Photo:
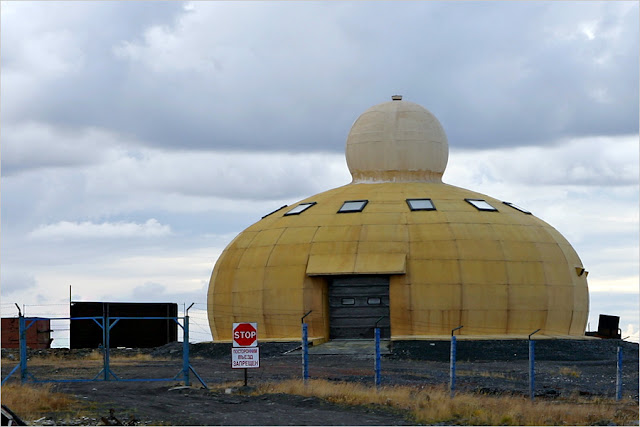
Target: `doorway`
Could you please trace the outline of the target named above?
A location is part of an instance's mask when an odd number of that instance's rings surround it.
[[[356,275],[354,276],[338,276],[329,278],[329,291],[330,339],[373,339],[376,320],[380,329],[381,338],[390,338],[389,299],[389,276],[374,276]]]

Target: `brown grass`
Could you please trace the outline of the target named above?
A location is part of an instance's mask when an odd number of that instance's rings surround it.
[[[378,390],[355,383],[335,383],[322,380],[310,380],[306,386],[299,380],[291,380],[276,384],[267,384],[259,387],[256,394],[275,393],[285,393],[306,396],[315,396],[337,404],[382,406],[406,412],[418,423],[443,423],[461,425],[589,425],[614,422],[618,425],[628,425],[637,418],[637,404],[633,402],[615,402],[605,399],[585,401],[559,401],[539,400],[532,402],[526,397],[503,396],[499,397],[459,393],[452,400],[444,387],[418,388],[397,386],[393,387],[383,387]]]
[[[37,419],[51,412],[74,412],[80,410],[84,404],[66,394],[51,391],[52,384],[33,385],[7,384],[2,386],[1,393],[2,403],[7,406],[20,417],[25,420],[32,420]]]
[[[568,367],[562,367],[558,369],[558,374],[563,376],[567,376],[575,378],[579,378],[581,374],[580,373],[576,368]]]
[[[28,358],[28,366],[36,366],[55,365],[61,368],[74,367],[80,365],[88,367],[103,365],[103,354],[96,349],[86,356],[77,358],[61,355],[34,355]],[[127,364],[127,363],[147,361],[167,361],[170,359],[160,358],[155,358],[148,354],[137,353],[129,355],[110,355],[110,365]],[[6,358],[2,358],[2,363],[9,365],[17,365],[20,360],[10,360]]]
[[[466,376],[475,376],[487,378],[498,378],[502,379],[515,380],[516,378],[511,375],[507,374],[503,372],[478,371],[469,370],[457,370],[456,375],[461,377]]]

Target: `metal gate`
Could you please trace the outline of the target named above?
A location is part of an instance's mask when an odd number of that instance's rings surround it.
[[[389,276],[342,276],[331,278],[329,282],[330,339],[373,339],[376,322],[381,331],[381,337],[386,338],[390,337],[389,302]]]
[[[20,363],[0,382],[3,386],[13,374],[20,369],[20,382],[32,381],[39,383],[62,382],[117,381],[173,381],[182,376],[186,386],[190,386],[189,372],[192,372],[206,389],[208,387],[189,362],[189,318],[188,313],[183,317],[95,317],[43,318],[30,318],[28,324],[25,317],[19,314],[19,333]],[[95,322],[101,329],[103,333],[102,349],[103,355],[103,367],[94,378],[72,379],[38,379],[28,371],[27,330],[39,320],[87,320]],[[110,369],[110,331],[120,320],[171,320],[178,324],[183,330],[183,360],[182,369],[172,378],[120,378]],[[181,325],[180,320],[184,321]]]

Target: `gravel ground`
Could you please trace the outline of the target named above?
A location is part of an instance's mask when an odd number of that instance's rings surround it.
[[[38,425],[90,425],[105,424],[109,417],[109,409],[114,409],[114,416],[124,423],[131,418],[131,424],[140,425],[404,425],[413,424],[403,413],[391,412],[386,408],[344,407],[313,398],[279,395],[255,397],[240,393],[226,394],[223,386],[217,393],[201,389],[197,379],[191,374],[192,388],[181,387],[182,343],[174,343],[154,349],[113,349],[111,355],[144,353],[159,359],[113,365],[112,370],[121,379],[146,378],[178,378],[168,381],[151,382],[101,381],[55,384],[55,390],[73,394],[83,401],[94,402],[95,414],[84,419],[65,419],[50,417],[38,421]],[[574,396],[615,397],[617,345],[623,346],[623,397],[638,401],[638,344],[611,340],[541,340],[536,342],[536,395],[539,400]],[[524,341],[470,341],[458,340],[456,390],[476,393],[528,395],[528,343]],[[382,358],[382,385],[449,386],[449,342],[424,342],[392,342],[392,353]],[[309,377],[340,381],[351,381],[374,385],[374,360],[371,354],[345,355],[311,355],[309,359]],[[190,345],[191,366],[211,388],[235,382],[242,385],[244,371],[230,368],[230,344],[199,343]],[[248,370],[248,388],[263,382],[302,377],[301,356],[292,352],[300,343],[260,343],[261,368]],[[94,378],[100,368],[84,366],[81,360],[71,368],[56,366],[30,366],[29,371],[38,378]],[[69,358],[77,358],[91,351],[54,349],[48,351],[30,350],[30,359],[40,353],[52,353]],[[3,379],[15,363],[2,363]],[[3,359],[17,356],[15,351],[2,349]]]

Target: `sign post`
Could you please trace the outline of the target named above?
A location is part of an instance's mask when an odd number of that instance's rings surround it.
[[[247,368],[259,368],[259,350],[257,336],[257,323],[244,323],[233,323],[232,336],[233,340],[232,357],[232,368],[237,369],[244,369],[244,386],[247,387]]]

